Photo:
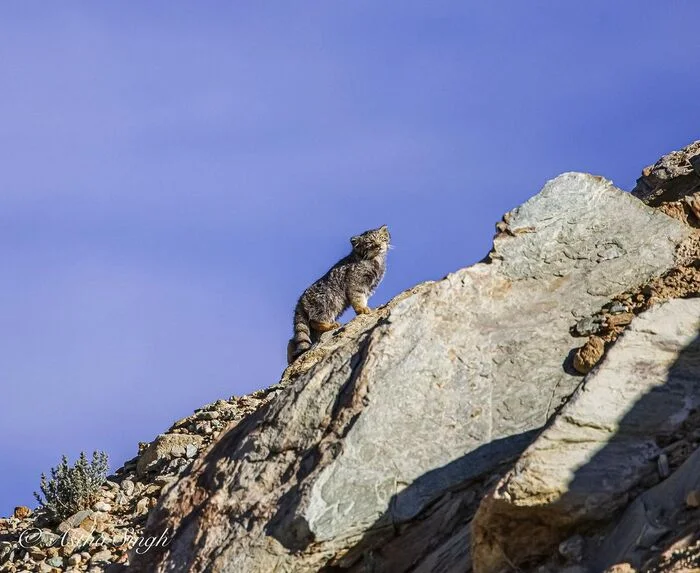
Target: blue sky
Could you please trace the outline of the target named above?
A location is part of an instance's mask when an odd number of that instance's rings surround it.
[[[328,2],[283,3],[169,2],[4,3],[0,9],[0,252],[3,268],[0,278],[0,516],[21,504],[32,505],[40,473],[83,450],[106,449],[113,469],[136,454],[138,441],[148,441],[200,405],[275,383],[283,369],[293,306],[302,290],[349,250],[350,235],[387,223],[395,243],[386,277],[372,301],[374,307],[410,286],[476,262],[488,252],[495,221],[559,173],[572,170],[602,174],[629,190],[644,165],[700,136],[700,77],[694,57],[699,46],[700,3],[654,1]]]

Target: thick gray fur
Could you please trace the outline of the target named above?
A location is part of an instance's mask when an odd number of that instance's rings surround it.
[[[384,276],[386,268],[386,256],[390,242],[390,235],[386,225],[351,238],[352,252],[338,262],[323,276],[306,289],[297,302],[294,314],[294,336],[288,343],[287,357],[290,364],[316,341],[322,332],[338,327],[337,318],[351,305],[357,314],[371,312],[367,305],[368,300]]]

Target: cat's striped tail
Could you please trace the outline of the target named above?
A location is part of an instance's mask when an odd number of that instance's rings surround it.
[[[299,305],[295,310],[294,317],[294,333],[293,338],[288,341],[287,354],[288,364],[294,362],[297,358],[311,347],[311,335],[309,323],[307,315]]]

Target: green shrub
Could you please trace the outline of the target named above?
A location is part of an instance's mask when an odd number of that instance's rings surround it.
[[[51,469],[51,479],[47,479],[45,474],[41,474],[40,488],[44,499],[35,491],[34,495],[41,505],[48,510],[52,518],[58,521],[63,520],[81,510],[90,508],[97,500],[101,485],[105,482],[108,465],[108,457],[106,453],[99,451],[94,451],[91,462],[89,462],[84,452],[80,453],[79,458],[71,468],[66,455],[62,456],[62,461],[57,467]]]

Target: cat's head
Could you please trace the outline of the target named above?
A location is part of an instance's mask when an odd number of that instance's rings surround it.
[[[369,230],[357,236],[353,236],[350,240],[354,252],[364,258],[372,258],[381,254],[386,253],[389,247],[391,238],[387,226],[383,225],[382,227],[375,229]]]

